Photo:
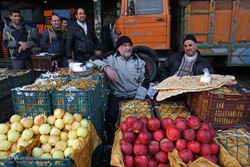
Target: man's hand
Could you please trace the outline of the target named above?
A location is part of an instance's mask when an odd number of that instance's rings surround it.
[[[108,66],[105,68],[105,71],[109,78],[112,82],[116,82],[120,79],[119,78],[115,70],[114,70]]]
[[[68,63],[74,62],[73,61],[73,59],[68,59]]]
[[[95,53],[97,55],[101,55],[101,51],[100,50],[96,50]]]
[[[19,41],[18,44],[20,45],[18,49],[19,52],[24,51],[28,48],[30,47],[28,42]]]

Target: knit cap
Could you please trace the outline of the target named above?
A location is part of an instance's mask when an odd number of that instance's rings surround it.
[[[133,44],[131,40],[128,36],[122,36],[117,40],[116,44],[116,48],[120,48],[118,47],[125,43],[130,43],[132,47],[133,45]]]
[[[187,40],[191,40],[196,43],[197,43],[197,41],[195,37],[193,36],[195,35],[190,35],[192,34],[188,35],[184,38],[183,43]]]

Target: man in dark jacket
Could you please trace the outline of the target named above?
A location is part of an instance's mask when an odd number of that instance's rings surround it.
[[[87,23],[86,22],[86,17],[85,10],[82,8],[78,8],[76,11],[75,16],[77,20],[74,23],[69,26],[67,36],[66,48],[68,59],[68,63],[72,62],[73,60],[72,52],[73,50],[75,62],[76,61],[83,62],[89,60],[91,56],[95,55],[100,55],[101,53],[100,49],[101,49],[99,41],[94,32],[93,27],[92,27]]]
[[[11,22],[7,25],[5,27],[3,31],[3,40],[5,47],[9,49],[9,52],[11,57],[13,69],[32,69],[32,62],[31,57],[32,53],[31,48],[35,46],[35,42],[36,40],[29,26],[25,25],[21,22],[21,15],[20,10],[15,8],[11,8],[9,11],[9,16],[11,20]]]
[[[200,53],[197,49],[197,42],[196,38],[192,35],[187,35],[184,39],[184,51],[181,52],[168,57],[168,59],[167,60],[163,62],[159,68],[159,80],[162,81],[167,78],[173,75],[182,76],[189,76],[200,75],[204,74],[203,69],[207,68],[211,74],[215,72],[213,68],[209,62],[204,58],[202,57]]]
[[[59,54],[63,56],[63,59],[65,59],[65,61],[63,61],[63,66],[65,67],[67,66],[66,47],[66,34],[62,29],[61,24],[61,20],[58,14],[52,14],[50,21],[51,25],[43,31],[40,42],[40,45],[43,51],[46,52],[57,54]]]

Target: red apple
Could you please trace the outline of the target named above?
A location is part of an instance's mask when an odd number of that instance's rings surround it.
[[[182,120],[184,119],[177,121],[175,125],[176,125],[176,129],[177,128],[181,131],[186,130],[188,127],[187,120]]]
[[[196,134],[197,138],[197,142],[198,141],[202,143],[209,143],[211,141],[212,137],[210,131],[210,130],[205,129],[201,129],[197,131],[197,136]]]
[[[160,141],[160,146],[161,150],[167,152],[171,152],[172,151],[174,147],[174,143],[170,140],[167,138],[165,138]]]
[[[193,152],[194,153],[199,153],[201,149],[201,144],[197,141],[190,141],[189,143],[188,141],[187,148]]]
[[[185,140],[190,141],[194,141],[196,137],[196,133],[195,130],[191,129],[187,129],[182,132],[182,136]]]
[[[182,150],[186,149],[187,145],[187,141],[184,139],[178,139],[175,143],[175,148],[180,151],[181,150]]]
[[[120,127],[123,132],[126,131],[127,131],[128,127],[126,123],[126,121],[125,121],[121,123]]]
[[[178,140],[181,136],[181,132],[178,128],[170,126],[170,127],[167,128],[166,133],[167,138],[168,138],[173,141],[174,141]]]
[[[175,122],[179,121],[180,120],[187,120],[185,117],[179,116],[177,118],[176,116]]]
[[[186,149],[184,150],[182,150],[178,152],[179,157],[181,158],[184,163],[188,164],[190,162],[188,161],[193,161],[193,154],[190,150]]]
[[[121,150],[124,155],[128,155],[132,154],[133,150],[133,145],[131,143],[123,142],[121,144]]]
[[[191,129],[195,129],[195,130],[199,129],[201,124],[199,118],[195,116],[193,116],[189,118],[188,121],[188,125]]]
[[[136,140],[136,134],[134,132],[130,131],[126,131],[124,132],[123,133],[122,138],[125,142],[132,143]]]
[[[201,123],[201,125],[199,129],[200,130],[201,129],[205,129],[210,130],[210,127],[208,123]]]
[[[141,144],[149,144],[151,140],[151,134],[148,132],[140,132],[138,135],[138,139]]]
[[[212,139],[216,137],[216,132],[214,128],[210,127],[210,132],[212,136]]]
[[[147,167],[148,165],[148,158],[147,160],[146,156],[136,156],[134,159],[134,163],[135,167]]]
[[[199,154],[201,155],[199,156],[210,155],[212,154],[212,151],[210,145],[211,144],[201,144],[201,150]]]
[[[145,155],[146,157],[147,153],[147,150],[148,152],[147,146],[143,144],[135,144],[133,148],[133,152],[136,156],[140,156]]]
[[[153,155],[160,150],[160,148],[159,143],[153,140],[152,140],[148,146],[148,153],[151,155]]]
[[[215,158],[209,155],[206,155],[202,156],[202,157],[216,164],[216,162]]]
[[[148,166],[146,167],[157,167],[157,162],[155,160],[149,159],[148,164]]]
[[[154,140],[158,142],[160,142],[161,139],[165,138],[165,132],[163,130],[159,129],[158,129],[156,130],[152,133],[152,135]]]
[[[166,129],[170,126],[175,126],[175,123],[173,119],[169,117],[166,117],[161,120],[161,125],[164,130],[168,130]]]
[[[220,150],[220,146],[216,143],[210,143],[210,145],[212,153],[210,154],[217,155],[218,154]]]
[[[134,121],[132,125],[132,128],[135,133],[141,133],[139,132],[143,131],[143,126],[144,126],[143,122],[139,119],[138,119]]]
[[[143,116],[139,118],[143,123],[143,124],[147,124],[148,120],[148,117],[144,116]]]
[[[168,154],[167,153],[163,151],[160,151],[155,154],[155,159],[157,163],[163,164],[168,163]]]
[[[151,118],[149,119],[147,124],[148,128],[149,129],[153,131],[154,131],[160,128],[160,121],[158,119],[154,118]]]
[[[133,122],[138,119],[136,116],[130,116],[126,118],[126,123],[129,128],[132,128]]]
[[[133,167],[134,160],[133,156],[129,155],[125,155],[124,158],[124,163],[125,167]]]

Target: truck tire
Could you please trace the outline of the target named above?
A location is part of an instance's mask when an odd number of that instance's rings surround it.
[[[133,48],[136,54],[147,63],[147,67],[149,71],[150,82],[151,81],[155,78],[155,77],[157,73],[157,66],[156,59],[157,53],[153,50],[150,48],[146,46],[137,46]]]

